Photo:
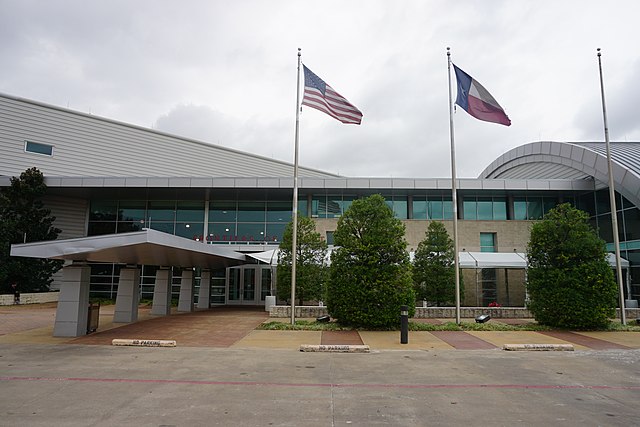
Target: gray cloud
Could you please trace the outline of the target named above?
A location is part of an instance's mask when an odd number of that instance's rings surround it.
[[[286,161],[293,160],[295,113],[296,50],[303,47],[303,62],[365,113],[362,126],[345,126],[315,110],[302,109],[300,159],[303,165],[351,176],[394,176],[449,177],[450,151],[446,47],[451,46],[453,60],[486,87],[507,111],[513,123],[510,128],[478,121],[458,110],[454,117],[458,176],[473,177],[504,151],[534,140],[601,140],[602,128],[595,47],[603,47],[606,57],[605,77],[612,139],[640,140],[640,127],[633,107],[639,90],[631,81],[639,72],[640,55],[634,45],[639,4],[633,0],[604,3],[594,0],[516,2],[436,1],[330,0],[323,3],[321,16],[311,15],[309,3],[290,0],[224,2],[191,0],[178,3],[169,0],[105,1],[60,0],[44,2],[0,0],[0,54],[5,59],[0,77],[0,91],[106,117],[158,129]]]

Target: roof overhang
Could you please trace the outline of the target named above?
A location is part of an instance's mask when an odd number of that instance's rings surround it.
[[[187,268],[193,267],[210,268],[223,268],[244,263],[246,259],[245,255],[228,248],[202,243],[150,229],[137,232],[38,242],[12,245],[10,255],[14,256],[90,262],[107,262],[111,263],[165,266],[173,266]]]

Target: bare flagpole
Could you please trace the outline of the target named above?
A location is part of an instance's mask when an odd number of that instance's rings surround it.
[[[451,60],[450,47],[447,48],[449,95],[449,106],[451,154],[452,195],[453,213],[453,230],[454,252],[455,284],[456,323],[461,324],[460,303],[460,283],[459,260],[458,240],[457,219],[458,214],[457,201],[456,175],[454,131],[453,112],[451,81]]]
[[[608,183],[611,209],[613,233],[615,250],[616,267],[617,279],[619,290],[620,318],[622,324],[626,325],[625,301],[624,296],[623,282],[620,253],[620,247],[618,231],[617,213],[611,155],[610,152],[610,144],[605,99],[600,47],[597,50],[602,104],[604,127],[606,149],[608,168]]]
[[[294,181],[293,191],[292,214],[293,229],[292,238],[291,282],[291,325],[295,324],[296,271],[297,251],[297,221],[298,211],[297,207],[298,195],[298,169],[299,135],[300,105],[300,75],[301,53],[301,49],[298,48],[297,83],[296,112],[295,137],[294,164],[294,173],[293,177]]]

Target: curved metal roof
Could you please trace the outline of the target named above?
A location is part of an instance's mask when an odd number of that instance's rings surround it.
[[[608,170],[606,154],[606,147],[604,142],[588,142],[578,143],[542,141],[523,145],[506,152],[489,165],[478,177],[484,179],[595,179],[596,188],[602,188],[608,186]],[[612,160],[614,183],[615,189],[637,207],[640,208],[640,142],[614,142],[610,144]]]

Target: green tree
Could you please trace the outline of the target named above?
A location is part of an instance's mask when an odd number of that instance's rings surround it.
[[[327,250],[327,244],[316,230],[315,224],[312,219],[304,216],[298,216],[296,271],[296,295],[299,306],[305,301],[323,299],[323,289],[326,278],[326,265],[325,261]],[[282,300],[291,300],[291,276],[292,254],[293,220],[286,227],[279,249],[277,272],[277,297]]]
[[[19,178],[11,177],[10,186],[0,189],[0,281],[4,294],[9,292],[11,283],[17,282],[21,292],[39,292],[48,291],[52,280],[51,275],[60,269],[63,261],[31,258],[10,257],[10,244],[50,240],[55,240],[61,230],[52,226],[55,219],[49,209],[45,209],[41,199],[45,194],[47,189],[43,175],[38,169],[34,167],[22,172]]]
[[[437,306],[455,303],[455,265],[454,242],[450,237],[443,223],[438,221],[433,221],[429,225],[424,238],[419,244],[415,254],[413,269],[413,281],[417,299],[435,302]],[[460,275],[460,291],[462,299],[463,291],[462,275]]]
[[[561,204],[547,214],[543,220],[533,225],[527,255],[529,265],[527,286],[530,298],[529,309],[539,323],[557,327],[583,329],[604,327],[615,314],[617,290],[612,270],[606,259],[605,243],[588,223],[588,214],[575,208],[569,204]]]
[[[328,313],[344,324],[360,327],[381,328],[397,327],[400,323],[400,307],[408,304],[411,317],[415,312],[415,295],[413,291],[411,275],[411,267],[404,237],[405,228],[401,221],[396,218],[382,196],[374,195],[364,199],[355,200],[349,208],[339,220],[334,236],[337,248],[332,253],[327,298]]]

